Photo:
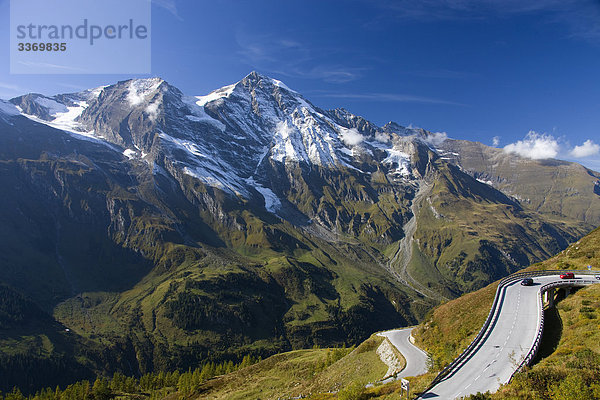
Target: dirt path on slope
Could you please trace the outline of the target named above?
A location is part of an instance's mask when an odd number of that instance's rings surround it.
[[[423,199],[429,195],[433,187],[432,183],[421,180],[419,183],[419,188],[411,204],[412,217],[403,227],[405,236],[400,240],[398,249],[387,265],[388,270],[396,279],[405,284],[415,291],[426,297],[440,301],[447,300],[445,297],[423,285],[411,276],[408,270],[408,267],[412,258],[413,250],[414,235],[418,227],[417,220],[417,216],[420,210]]]

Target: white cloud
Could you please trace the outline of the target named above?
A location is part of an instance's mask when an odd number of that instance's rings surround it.
[[[375,136],[375,140],[382,143],[388,143],[390,140],[389,134],[382,132],[376,132]]]
[[[432,144],[434,146],[438,146],[448,139],[448,136],[446,132],[436,132],[434,133],[430,133],[428,134],[426,139],[428,143]]]
[[[177,8],[175,1],[176,0],[152,0],[152,3],[164,9],[170,13],[175,17],[181,21],[183,21],[183,20],[179,14]]]
[[[364,136],[362,136],[354,127],[353,129],[341,128],[340,131],[340,137],[343,142],[348,146],[354,146],[359,144],[364,140]]]
[[[128,87],[128,92],[126,98],[129,103],[132,107],[136,106],[148,100],[149,97],[158,89],[160,85],[163,81],[158,78],[151,78],[149,79],[139,79],[131,80]]]
[[[159,102],[155,102],[148,105],[145,110],[149,117],[151,121],[155,121],[156,117],[157,117],[158,113]]]
[[[600,153],[600,145],[599,145],[588,139],[583,144],[579,146],[575,146],[569,153],[572,157],[576,158],[580,158],[589,157]]]
[[[537,133],[531,130],[524,139],[508,145],[504,147],[504,151],[511,153],[515,153],[523,157],[534,159],[542,159],[555,158],[559,153],[560,146],[557,140],[551,135]]]
[[[18,86],[13,84],[2,82],[0,82],[0,89],[5,89],[16,92],[20,92],[23,90]]]
[[[493,136],[492,142],[494,147],[497,147],[500,143],[500,138],[499,136],[495,136],[494,138]]]
[[[18,61],[19,64],[29,67],[33,67],[35,69],[49,69],[53,71],[51,72],[56,72],[56,70],[61,71],[60,73],[89,73],[86,69],[57,64],[41,62],[31,61]]]
[[[534,1],[512,0],[407,0],[368,0],[369,5],[373,4],[385,10],[387,18],[400,18],[420,21],[453,20],[479,20],[493,16],[503,16],[534,15],[544,22],[563,26],[573,36],[595,41],[600,40],[600,3],[596,0],[538,0]]]
[[[323,92],[320,96],[331,98],[351,99],[382,102],[399,102],[410,103],[433,104],[460,106],[465,106],[465,104],[457,102],[436,98],[417,96],[409,94],[389,93],[355,93]]]
[[[238,52],[243,62],[258,70],[287,77],[321,80],[332,83],[344,83],[356,80],[363,75],[365,68],[359,66],[347,65],[343,63],[330,63],[322,64],[312,48],[301,42],[287,38],[283,38],[278,35],[261,35],[239,30],[236,35],[236,42],[240,48]],[[338,50],[332,48],[331,51]]]
[[[293,133],[293,129],[289,126],[287,121],[279,121],[276,126],[276,132],[284,139],[288,139]]]
[[[128,93],[126,98],[127,100],[131,106],[136,106],[143,102],[144,100],[144,96],[139,94],[138,93],[137,91],[133,90],[130,89]]]

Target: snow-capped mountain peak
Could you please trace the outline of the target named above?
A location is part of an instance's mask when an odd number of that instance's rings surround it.
[[[151,97],[156,94],[156,93],[164,82],[161,78],[150,78],[148,79],[136,79],[129,81],[127,89],[127,99],[130,105],[134,107],[144,102],[148,102]],[[165,88],[163,85],[163,91]]]
[[[236,86],[234,83],[233,85],[229,85],[222,88],[216,90],[212,92],[207,95],[201,96],[195,96],[197,100],[196,104],[202,107],[208,103],[214,101],[224,98],[227,98],[232,93]]]
[[[283,194],[266,172],[279,164],[286,169],[315,167],[337,171],[349,170],[364,176],[381,169],[394,181],[409,181],[415,178],[412,160],[420,142],[426,142],[428,132],[390,123],[381,128],[370,122],[343,109],[323,111],[280,81],[252,72],[240,81],[201,96],[187,96],[160,78],[134,79],[78,93],[48,97],[40,95],[27,95],[11,100],[28,117],[86,139],[100,140],[119,146],[124,158],[132,161],[141,160],[164,171],[174,168],[201,181],[206,185],[246,198],[262,195],[272,212],[282,204],[276,199]]]

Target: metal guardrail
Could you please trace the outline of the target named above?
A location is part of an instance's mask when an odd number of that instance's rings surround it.
[[[541,287],[539,291],[538,300],[538,330],[533,344],[529,351],[519,365],[511,375],[508,380],[509,383],[515,374],[522,369],[524,365],[529,365],[537,353],[542,336],[543,332],[544,324],[544,319],[543,296],[544,292],[548,290],[547,286],[551,286],[548,284]]]
[[[537,354],[543,333],[544,327],[543,296],[544,293],[549,289],[559,287],[583,286],[600,283],[598,280],[591,280],[571,279],[569,280],[565,280],[558,282],[553,282],[542,286],[539,291],[538,306],[538,311],[540,316],[540,320],[538,323],[538,331],[533,344],[528,353],[516,369],[511,375],[507,383],[511,381],[515,374],[522,370],[525,366],[529,366]]]
[[[493,303],[487,318],[479,332],[468,347],[439,373],[430,384],[417,398],[418,399],[425,393],[432,389],[436,385],[458,370],[462,365],[463,362],[481,342],[491,323],[496,313],[499,300],[502,292],[509,283],[528,277],[546,276],[551,275],[563,274],[566,272],[572,272],[581,275],[593,275],[600,274],[600,271],[576,270],[543,270],[539,271],[519,272],[508,276],[500,280],[499,284],[496,291]],[[538,347],[541,336],[538,331],[539,340],[536,336],[536,341],[534,344]],[[521,369],[523,364],[521,364],[517,370]],[[565,281],[563,281],[564,285],[562,286],[567,286]],[[582,280],[576,280],[578,283]],[[600,281],[594,281],[595,284]],[[535,356],[534,354],[529,361]]]

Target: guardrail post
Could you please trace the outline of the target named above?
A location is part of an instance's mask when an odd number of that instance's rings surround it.
[[[546,302],[549,308],[550,307],[554,307],[555,293],[555,289],[553,288],[549,288],[545,293],[546,298]]]
[[[426,389],[417,396],[417,399],[421,399],[423,395],[430,390],[454,371],[460,368],[464,360],[472,350],[474,350],[483,338],[495,314],[499,299],[505,286],[525,277],[537,277],[561,274],[567,272],[571,272],[581,275],[596,275],[596,281],[590,280],[570,282],[573,283],[587,285],[597,283],[600,279],[597,271],[567,270],[544,270],[542,271],[536,271],[516,273],[501,279],[495,294],[494,301],[487,318],[478,334],[467,348],[453,361],[448,365],[437,375]],[[543,303],[544,298],[552,308],[555,302],[555,286],[548,284],[541,287],[538,297],[538,303],[540,311],[540,318],[537,337],[533,346],[526,357],[509,378],[509,382],[517,372],[525,365],[529,364],[537,352],[544,324]],[[558,286],[563,287],[564,282],[560,281]]]

